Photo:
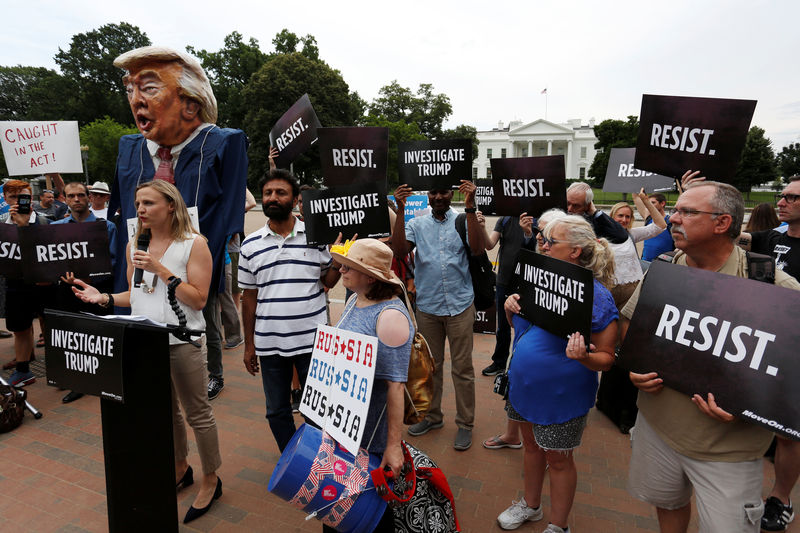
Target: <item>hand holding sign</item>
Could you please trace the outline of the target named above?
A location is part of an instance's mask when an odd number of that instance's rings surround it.
[[[659,393],[663,388],[663,379],[659,378],[657,372],[651,372],[646,374],[642,374],[631,372],[629,374],[632,383],[639,389],[645,392],[652,393]]]
[[[692,400],[703,413],[710,417],[723,422],[732,422],[735,418],[733,415],[720,408],[716,403],[713,393],[708,393],[708,400],[707,402],[698,394],[693,395]]]

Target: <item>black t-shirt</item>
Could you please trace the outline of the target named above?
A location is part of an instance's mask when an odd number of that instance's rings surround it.
[[[790,237],[787,233],[774,230],[768,230],[764,231],[756,232],[751,233],[752,239],[751,251],[772,256],[776,261],[776,267],[781,270],[799,280],[800,280],[800,238]]]

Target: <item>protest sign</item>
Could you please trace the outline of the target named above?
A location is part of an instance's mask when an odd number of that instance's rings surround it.
[[[408,185],[415,190],[430,190],[449,189],[460,185],[460,181],[470,179],[472,162],[472,142],[467,139],[445,139],[443,140],[403,142],[398,144],[399,174],[399,183]]]
[[[9,210],[9,206],[5,200],[4,194],[2,190],[2,188],[0,188],[0,215],[7,213]]]
[[[48,310],[46,314],[45,351],[47,362],[47,385],[57,386],[124,403],[122,351],[123,353],[125,324],[88,316],[54,313]]]
[[[390,226],[386,193],[384,184],[373,183],[361,183],[322,190],[307,190],[302,192],[303,208],[307,242],[314,245],[334,243],[340,231],[344,239],[351,238],[356,232],[360,238],[380,238],[390,236]]]
[[[320,324],[317,328],[312,356],[300,405],[300,412],[318,425],[351,454],[357,451],[363,435],[373,387],[377,349],[377,338]]]
[[[278,149],[279,154],[275,162],[277,167],[286,168],[301,154],[317,141],[317,131],[321,126],[312,106],[308,94],[304,95],[294,103],[275,124],[269,134],[270,145]]]
[[[0,223],[0,275],[8,279],[22,279],[23,273],[17,226],[13,224]]]
[[[65,173],[83,173],[80,150],[78,123],[74,121],[0,121],[0,140],[9,176],[16,176],[58,172]]]
[[[636,148],[611,148],[608,165],[603,187],[603,192],[618,192],[637,193],[643,188],[648,193],[674,190],[675,183],[673,178],[646,171],[640,170],[634,166]]]
[[[22,255],[22,262],[25,281],[29,283],[54,282],[67,272],[73,272],[76,276],[91,284],[94,278],[112,275],[107,227],[105,221],[79,223],[42,225],[31,225],[19,228],[19,239]]]
[[[491,179],[479,179],[475,181],[476,186],[475,201],[476,208],[485,215],[491,215],[496,214],[496,209],[494,195],[494,187]]]
[[[796,386],[800,379],[800,362],[796,355],[796,348],[800,343],[800,332],[796,324],[796,311],[800,305],[800,292],[753,280],[655,261],[648,270],[618,361],[623,368],[638,373],[657,372],[665,385],[688,395],[713,393],[717,403],[724,410],[743,419],[760,425],[785,437],[800,441],[800,392]]]
[[[404,220],[406,224],[413,218],[426,215],[431,212],[428,202],[428,197],[426,193],[425,195],[412,195],[406,198],[406,201],[404,213]],[[388,198],[396,203],[396,201],[393,195],[389,195]]]
[[[756,100],[743,100],[651,95],[643,95],[641,108],[639,134],[637,141],[634,165],[637,169],[647,170],[678,179],[688,170],[698,170],[709,179],[730,183],[736,171],[756,104]]]
[[[566,210],[566,195],[564,159],[562,155],[554,156],[514,158],[499,158],[490,160],[495,203],[495,212],[499,215],[517,216],[524,212],[537,218],[545,210],[556,207]]]
[[[493,304],[490,308],[480,311],[476,311],[476,316],[473,327],[473,332],[483,334],[495,334],[497,329],[497,319],[496,304]]]
[[[519,293],[520,315],[536,325],[563,339],[576,332],[580,332],[588,344],[590,337],[593,300],[593,275],[590,270],[574,264],[549,257],[523,248],[519,252],[511,284],[513,290],[508,293]]]
[[[380,182],[386,186],[386,176],[388,156],[388,128],[374,127],[339,127],[335,128],[318,128],[320,159],[324,184],[329,187],[368,182]]]

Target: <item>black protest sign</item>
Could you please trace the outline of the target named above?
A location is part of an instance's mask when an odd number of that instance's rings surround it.
[[[317,141],[317,131],[321,126],[312,106],[308,94],[304,94],[301,98],[296,101],[276,123],[269,134],[270,145],[278,149],[279,155],[275,162],[279,168],[285,168]]]
[[[71,272],[91,284],[93,278],[112,275],[107,226],[105,221],[42,225],[32,225],[19,228],[19,238],[21,247],[25,281],[29,283],[48,282],[56,281],[67,272]]]
[[[643,95],[638,136],[634,163],[636,168],[678,178],[688,170],[699,170],[703,176],[722,182],[731,182],[738,166],[756,104],[756,100],[744,100],[648,95]]]
[[[356,232],[360,238],[380,238],[390,236],[390,227],[387,198],[384,184],[374,183],[361,183],[322,190],[307,190],[302,192],[303,207],[306,237],[309,244],[329,244],[334,243],[340,231],[345,238],[351,238]]]
[[[580,332],[588,344],[590,338],[594,286],[592,272],[585,268],[524,249],[519,252],[511,284],[513,291],[519,294],[520,315],[539,327],[555,335],[565,338],[576,332]]]
[[[329,187],[358,183],[379,182],[385,185],[388,156],[388,128],[376,127],[340,127],[336,128],[318,128],[320,159],[324,184]]]
[[[800,379],[800,362],[796,355],[800,334],[796,321],[796,312],[800,305],[800,292],[757,281],[656,261],[650,265],[618,361],[621,366],[636,373],[657,372],[665,385],[688,395],[699,394],[704,398],[711,392],[721,408],[745,420],[759,424],[788,438],[800,440],[800,390],[796,386]]]
[[[661,191],[674,190],[674,179],[651,172],[640,170],[634,166],[636,148],[612,148],[602,191],[610,192],[638,193],[643,187],[646,193]]]
[[[19,279],[23,277],[23,273],[17,226],[13,224],[0,223],[0,275],[8,279]]]
[[[493,304],[490,308],[480,311],[476,311],[476,315],[473,327],[473,332],[483,334],[495,334],[497,329],[497,319],[496,304]]]
[[[485,215],[491,215],[496,214],[496,209],[494,195],[494,186],[491,179],[479,179],[475,181],[476,188],[475,197],[475,204],[477,209]]]
[[[124,403],[122,352],[125,324],[104,319],[83,315],[56,312],[46,310],[45,351],[47,362],[47,384]]]
[[[405,142],[398,143],[399,175],[399,181],[410,186],[413,190],[435,190],[448,189],[460,185],[460,181],[470,179],[472,164],[472,142],[467,139],[446,139],[442,140]]]
[[[548,209],[556,207],[566,210],[566,192],[564,158],[560,155],[556,156],[490,159],[494,187],[495,209],[497,215],[519,216],[523,212],[536,217]]]

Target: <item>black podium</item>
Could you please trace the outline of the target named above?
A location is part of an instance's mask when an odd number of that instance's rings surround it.
[[[178,522],[172,425],[168,328],[151,325],[122,318],[102,318],[89,315],[45,310],[46,334],[47,384],[101,397],[101,407],[108,515],[110,532],[139,532],[143,531],[178,532]]]

